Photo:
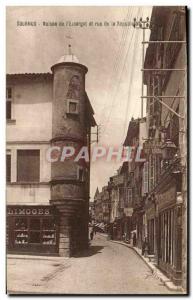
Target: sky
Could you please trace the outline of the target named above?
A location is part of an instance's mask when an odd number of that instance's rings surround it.
[[[50,68],[62,55],[67,54],[69,42],[72,46],[72,52],[77,56],[80,63],[88,66],[88,72],[86,76],[86,90],[95,113],[95,118],[97,123],[100,127],[99,141],[98,146],[102,145],[106,147],[112,146],[116,148],[123,144],[126,134],[129,122],[132,117],[140,117],[141,113],[140,110],[141,104],[140,102],[142,78],[141,74],[142,40],[142,29],[133,29],[133,26],[122,26],[123,22],[132,22],[134,18],[141,18],[151,17],[151,7],[137,7],[133,6],[127,7],[90,7],[40,6],[16,7],[7,7],[6,30],[6,39],[7,43],[6,52],[6,68],[7,73],[33,73],[51,72]],[[114,161],[108,162],[101,160],[91,163],[91,202],[97,187],[101,190],[103,186],[107,184],[110,176],[114,175],[121,164]],[[87,22],[87,26],[79,27],[81,26],[43,26],[43,22]],[[37,21],[37,26],[17,26],[17,21]],[[96,135],[92,134],[92,138],[93,142],[92,147],[96,146]],[[146,30],[146,39],[148,40],[150,30]],[[93,26],[88,26],[89,22],[93,22]],[[92,133],[96,132],[96,128],[94,128]],[[108,21],[108,26],[103,24]],[[101,21],[102,26],[98,26]]]

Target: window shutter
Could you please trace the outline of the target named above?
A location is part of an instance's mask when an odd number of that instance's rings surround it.
[[[130,188],[128,188],[128,204],[132,204],[132,189]]]
[[[10,154],[6,154],[6,180],[7,182],[11,182],[11,155]]]
[[[148,162],[146,162],[144,163],[143,174],[143,188],[142,192],[144,196],[145,193],[148,193]]]
[[[40,150],[18,150],[17,153],[17,181],[20,182],[39,182],[40,178]]]

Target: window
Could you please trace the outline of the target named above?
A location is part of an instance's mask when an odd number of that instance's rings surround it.
[[[6,154],[6,180],[7,184],[9,182],[11,182],[11,154]]]
[[[118,197],[119,201],[120,208],[124,208],[125,203],[124,202],[124,195],[125,191],[124,187],[118,187],[119,199]]]
[[[160,178],[161,170],[161,162],[162,158],[161,155],[156,155],[154,159],[155,159],[154,164],[155,162],[155,183],[158,183]]]
[[[179,147],[179,129],[180,131],[179,126],[179,118],[174,114],[171,120],[171,138],[173,142],[174,142],[177,147]],[[177,108],[176,107],[176,111],[179,115],[179,104]]]
[[[146,162],[144,163],[143,172],[143,195],[147,193],[148,193],[148,162]]]
[[[149,157],[149,190],[151,191],[153,189],[154,185],[154,158],[151,154]]]
[[[6,90],[6,98],[8,99],[12,99],[12,91],[11,87],[8,87]]]
[[[174,249],[175,245],[174,244],[174,240],[173,235],[175,234],[175,230],[174,221],[175,223],[174,215],[174,211],[172,210],[168,210],[160,215],[160,232],[161,236],[160,245],[160,257],[163,262],[173,265],[174,263]]]
[[[8,87],[7,89],[6,87],[6,119],[9,120],[11,119],[12,115],[12,88]]]
[[[78,114],[78,101],[76,100],[68,99],[68,102],[67,113],[72,114]]]
[[[161,118],[161,105],[156,99],[152,98],[151,98],[148,100],[150,120],[149,122],[150,132],[150,137],[154,137],[155,133],[155,129],[160,126]],[[161,94],[161,78],[157,75],[153,75],[149,80],[149,84],[150,96],[160,96]]]
[[[69,112],[72,113],[76,113],[77,109],[77,103],[73,102],[69,102]]]
[[[16,245],[19,244],[27,244],[28,242],[28,223],[27,218],[16,218],[15,221],[14,238],[14,242]]]
[[[127,191],[128,191],[127,197],[128,199],[128,204],[130,204],[131,206],[132,202],[132,189],[130,188],[129,187]]]
[[[83,167],[78,166],[77,173],[77,179],[81,181],[84,181],[84,171]]]
[[[185,26],[185,19],[179,14],[178,13],[175,17],[174,15],[173,24],[171,28],[171,31],[169,40],[178,41],[182,41],[183,39],[184,34],[185,30],[184,28]],[[183,44],[177,43],[173,43],[169,44],[165,44],[165,68],[171,68],[175,60],[182,45]]]
[[[18,150],[17,153],[17,181],[20,182],[39,182],[40,178],[40,150]]]
[[[17,217],[19,218],[15,218],[14,237],[14,244],[17,245],[37,244],[46,245],[56,245],[56,220],[52,218],[47,218],[27,217]]]

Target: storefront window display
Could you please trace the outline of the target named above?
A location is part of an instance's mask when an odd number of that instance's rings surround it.
[[[7,241],[9,250],[30,251],[44,252],[49,252],[49,248],[54,247],[56,251],[57,245],[58,225],[58,218],[55,216],[50,214],[41,216],[37,215],[18,216],[13,214],[12,216],[8,215],[7,220]],[[52,248],[51,252],[55,250]]]

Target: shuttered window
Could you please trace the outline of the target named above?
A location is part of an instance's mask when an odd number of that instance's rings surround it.
[[[154,185],[154,159],[153,155],[150,155],[149,158],[149,190],[151,191],[153,189]]]
[[[12,90],[9,86],[9,88],[6,88],[6,119],[9,120],[11,119],[12,115]]]
[[[18,150],[17,153],[17,181],[20,182],[39,182],[40,180],[40,151],[38,150]]]
[[[6,154],[6,182],[11,182],[11,155],[10,154]]]
[[[143,172],[143,194],[148,193],[148,162],[146,162],[144,163]]]
[[[131,206],[132,202],[132,189],[130,188],[128,188],[127,192],[128,190],[128,204],[130,204]]]

